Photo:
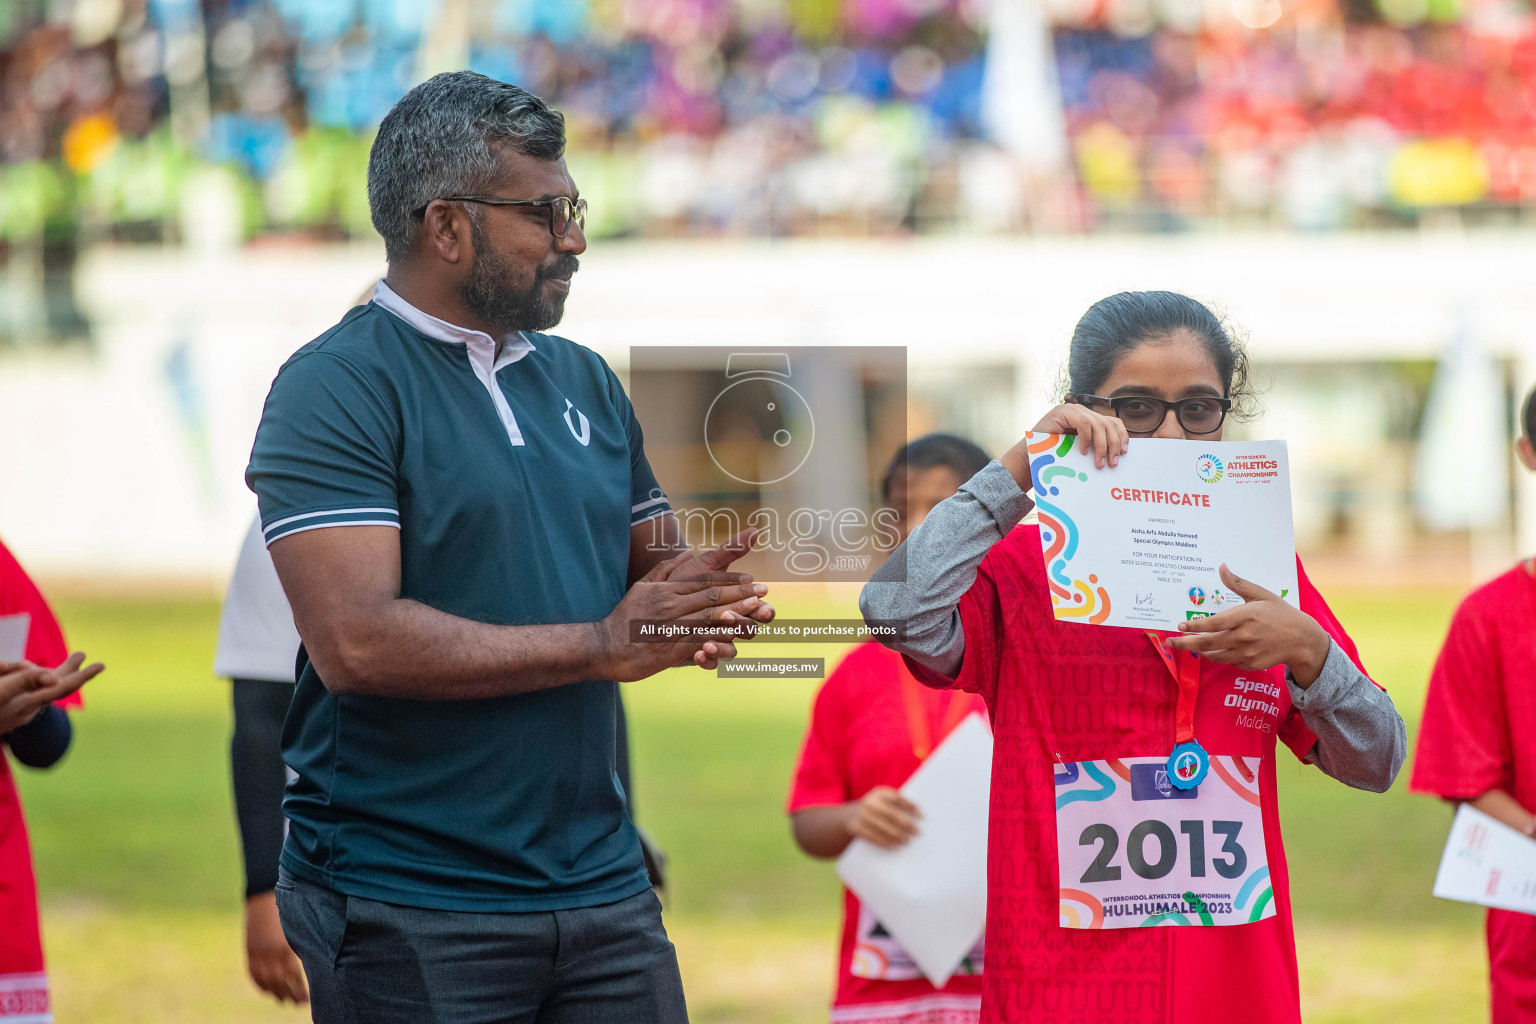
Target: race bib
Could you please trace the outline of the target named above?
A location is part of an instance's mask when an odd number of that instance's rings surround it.
[[[856,941],[850,965],[850,974],[855,977],[887,981],[913,980],[924,977],[921,970],[906,951],[886,930],[861,901],[856,933]],[[975,945],[955,970],[955,976],[982,974],[984,949],[983,939],[978,939]]]
[[[1247,924],[1275,915],[1254,760],[1212,755],[1208,776],[1194,789],[1181,790],[1168,783],[1166,757],[1072,762],[1055,766],[1055,788],[1061,927],[1087,930],[1173,925],[1209,926]]]

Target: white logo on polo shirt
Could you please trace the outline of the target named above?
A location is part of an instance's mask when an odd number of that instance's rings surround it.
[[[588,420],[580,410],[575,410],[571,401],[567,398],[565,411],[563,417],[573,437],[583,446],[588,446],[590,442],[590,425]],[[574,411],[580,422],[579,432],[570,415]]]

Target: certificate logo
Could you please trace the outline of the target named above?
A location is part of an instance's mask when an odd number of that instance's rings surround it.
[[[1215,483],[1223,479],[1225,468],[1222,460],[1213,454],[1203,454],[1197,457],[1196,472],[1199,479],[1206,483]]]
[[[1206,599],[1206,595],[1202,588],[1198,586],[1192,586],[1188,592],[1188,596],[1191,603],[1197,607],[1203,605]]]

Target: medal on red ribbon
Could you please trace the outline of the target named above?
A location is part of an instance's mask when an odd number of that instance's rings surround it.
[[[1209,758],[1206,752],[1196,740],[1192,740],[1177,744],[1167,762],[1167,776],[1170,784],[1177,788],[1186,790],[1195,788],[1204,780],[1209,768]]]
[[[1204,780],[1209,769],[1209,755],[1194,737],[1194,711],[1199,685],[1200,666],[1197,654],[1168,648],[1162,635],[1154,631],[1146,631],[1148,636],[1178,687],[1175,745],[1167,761],[1167,778],[1170,785],[1182,790],[1192,790]]]

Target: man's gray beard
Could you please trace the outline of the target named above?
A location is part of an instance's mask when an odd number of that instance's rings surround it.
[[[467,277],[460,285],[461,296],[469,310],[481,319],[500,327],[505,334],[515,331],[543,331],[557,325],[563,317],[564,295],[551,302],[542,299],[543,280],[536,273],[534,282],[529,289],[519,292],[509,291],[506,283],[512,279],[513,269],[511,263],[491,245],[477,218],[472,218],[472,242],[474,249],[474,262]]]

